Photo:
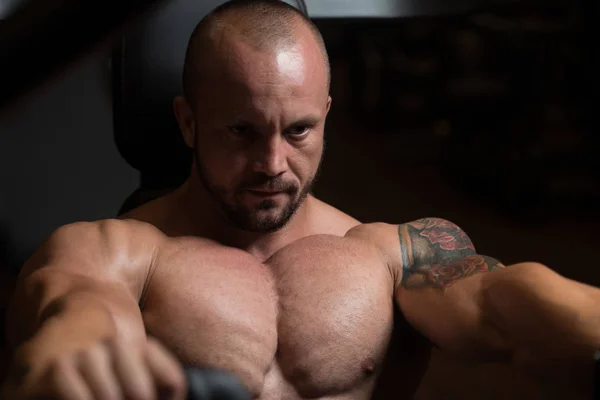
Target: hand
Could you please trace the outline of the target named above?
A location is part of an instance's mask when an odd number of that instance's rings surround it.
[[[62,400],[184,400],[187,392],[187,386],[184,371],[174,356],[154,339],[150,338],[138,346],[134,346],[120,339],[97,343],[84,350],[61,355],[42,366],[27,364],[15,357],[15,365],[3,387],[2,399],[21,400],[45,399]]]

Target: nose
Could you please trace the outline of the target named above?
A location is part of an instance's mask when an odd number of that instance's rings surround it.
[[[253,168],[255,172],[261,172],[271,177],[275,177],[287,171],[287,143],[279,133],[262,138],[258,141],[253,164]]]

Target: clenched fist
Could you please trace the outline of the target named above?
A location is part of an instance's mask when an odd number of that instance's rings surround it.
[[[43,363],[28,359],[17,350],[12,370],[3,386],[3,399],[18,400],[42,399],[67,400],[184,400],[187,393],[187,386],[183,368],[172,354],[156,340],[150,338],[139,345],[133,346],[120,339],[99,342],[85,349],[61,355]]]

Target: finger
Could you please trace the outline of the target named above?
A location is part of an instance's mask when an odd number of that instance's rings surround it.
[[[125,398],[135,400],[156,400],[156,391],[149,371],[142,356],[139,352],[128,347],[124,341],[116,339],[110,342],[109,345],[115,372]]]
[[[159,399],[172,400],[184,400],[187,393],[187,386],[183,368],[176,358],[163,346],[156,340],[152,338],[148,338],[148,344],[146,354],[147,365],[154,379],[159,395]]]
[[[47,376],[50,382],[49,381],[48,387],[50,387],[52,395],[51,397],[63,400],[94,400],[91,391],[85,382],[83,378],[79,373],[76,368],[73,360],[67,359],[69,360],[59,360],[52,366]]]
[[[79,356],[79,365],[82,376],[85,380],[93,393],[95,400],[122,400],[123,396],[118,379],[114,373],[110,355],[105,347],[96,346],[92,349],[84,353]]]

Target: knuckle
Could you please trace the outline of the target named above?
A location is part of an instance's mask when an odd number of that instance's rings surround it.
[[[138,343],[125,339],[121,337],[115,337],[110,339],[109,340],[107,346],[104,348],[107,348],[110,354],[131,354],[131,355],[140,353],[141,347]]]
[[[59,376],[68,373],[71,366],[72,361],[70,356],[63,356],[55,359],[50,362],[48,370],[52,377]]]
[[[93,362],[99,357],[102,350],[96,345],[95,345],[91,347],[80,351],[76,354],[76,357],[77,361],[84,362],[89,362],[87,363]]]
[[[110,337],[103,339],[100,343],[100,345],[105,349],[111,349],[118,348],[119,346],[119,341],[118,337]]]
[[[60,389],[65,380],[72,375],[72,357],[65,356],[56,359],[51,362],[44,378],[45,384],[54,391]]]

